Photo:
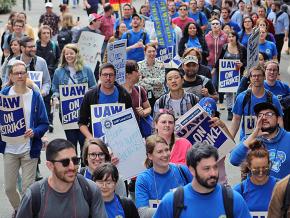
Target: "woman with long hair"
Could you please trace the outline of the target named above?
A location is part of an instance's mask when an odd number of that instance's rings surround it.
[[[138,210],[140,217],[152,217],[156,210],[163,196],[168,192],[175,189],[179,186],[183,186],[192,181],[192,177],[187,167],[182,165],[179,166],[174,164],[169,164],[170,154],[170,149],[165,139],[158,135],[152,135],[146,139],[146,153],[147,157],[145,161],[145,167],[148,169],[138,175],[136,183],[136,206]]]
[[[59,33],[57,37],[57,39],[60,50],[62,50],[65,45],[72,42],[73,36],[73,32],[72,30],[76,25],[73,20],[73,18],[72,14],[68,13],[64,13],[61,22],[61,28]]]
[[[273,34],[268,31],[269,29],[269,25],[266,19],[264,18],[258,18],[256,22],[256,25],[254,25],[260,29],[266,29],[267,31],[267,35],[266,40],[270,41],[274,43],[276,43],[275,39]]]
[[[271,163],[268,150],[265,147],[262,142],[258,141],[254,141],[249,147],[249,151],[245,160],[241,167],[242,178],[242,182],[234,187],[234,189],[241,194],[247,204],[250,211],[253,212],[260,211],[267,212],[273,189],[278,179],[272,176],[269,176],[270,171],[272,166]]]
[[[183,34],[183,36],[180,41],[178,46],[179,48],[178,53],[180,57],[183,55],[185,49],[188,48],[193,48],[191,47],[197,48],[201,51],[202,55],[202,62],[203,64],[207,64],[207,58],[209,54],[209,50],[202,31],[200,27],[196,23],[190,22],[185,26],[185,28]]]
[[[239,34],[239,40],[242,45],[246,47],[247,47],[248,42],[249,38],[253,31],[254,23],[253,19],[249,16],[247,16],[243,18],[242,29],[242,30]]]
[[[266,54],[268,60],[273,60],[278,61],[277,56],[278,58],[278,54],[276,44],[275,44],[272,42],[267,40],[267,33],[268,35],[266,28],[260,28],[259,48],[259,52],[262,53]]]
[[[96,81],[92,71],[89,66],[85,66],[82,58],[80,54],[79,48],[74,44],[66,44],[61,54],[60,63],[59,67],[55,71],[52,83],[52,91],[53,93],[52,98],[57,102],[60,94],[59,89],[61,84],[62,85],[85,84],[87,84],[89,89],[90,89],[96,86]],[[85,136],[80,132],[79,128],[74,129],[64,130],[67,139],[74,144],[76,149],[79,142],[81,151],[84,144]],[[60,117],[62,121],[61,112]]]
[[[236,65],[238,70],[239,69],[240,71],[240,75],[242,75],[244,70],[245,70],[247,63],[247,51],[245,47],[239,43],[238,38],[238,37],[235,31],[231,30],[228,34],[228,43],[224,45],[220,57],[217,59],[227,59],[236,60]],[[233,93],[225,93],[227,94],[226,103],[228,112],[228,116],[227,118],[228,120],[232,120],[233,115],[232,113],[232,109],[234,101],[234,97]],[[215,65],[215,69],[213,71],[215,75],[216,81],[215,79],[216,83],[214,84],[217,84],[217,78],[219,78],[218,74],[219,72],[219,61],[217,61]],[[220,99],[223,98],[223,94],[221,97],[220,95]]]

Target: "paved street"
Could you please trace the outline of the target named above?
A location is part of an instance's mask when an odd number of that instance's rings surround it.
[[[12,208],[9,203],[4,191],[4,181],[3,174],[4,176],[3,167],[3,159],[1,154],[0,156],[0,218],[7,218],[11,217],[12,212]],[[44,6],[44,0],[31,0],[32,4],[32,11],[27,11],[28,19],[28,24],[32,25],[37,31],[38,22],[40,15],[45,11]],[[289,74],[290,70],[290,56],[282,55],[281,66],[280,65],[281,73],[281,79],[284,81],[290,82],[290,78]],[[229,180],[231,184],[235,184],[240,180],[240,176],[239,169],[228,164],[226,164],[227,171]],[[50,140],[56,138],[64,138],[64,132],[60,124],[57,113],[54,120],[55,126],[54,133],[50,134],[49,132],[47,135]],[[87,25],[87,15],[85,11],[80,7],[75,9],[69,9],[75,18],[79,15],[81,25]],[[41,155],[42,162],[40,166],[42,175],[45,176],[49,175],[49,171],[45,168],[45,154],[43,151]],[[7,15],[0,15],[0,21],[2,21],[0,24],[0,32],[2,35],[4,25],[6,22],[8,17],[8,13]],[[22,1],[18,0],[18,5],[13,9],[16,11],[22,11]],[[132,4],[139,10],[140,5],[144,3],[144,0],[137,0],[139,1]],[[54,11],[59,13],[58,4],[58,0],[53,0],[54,6],[55,4]],[[226,121],[226,110],[222,110],[222,119]],[[226,122],[228,125],[229,123],[227,120]],[[82,2],[82,0],[79,1]]]

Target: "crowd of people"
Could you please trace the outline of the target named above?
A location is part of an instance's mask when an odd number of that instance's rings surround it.
[[[155,31],[146,31],[147,21],[155,22],[148,1],[138,11],[128,2],[120,6],[122,15],[116,11],[116,6],[104,1],[83,0],[88,16],[87,26],[81,28],[75,16],[69,12],[68,1],[62,1],[60,16],[55,11],[52,1],[45,1],[46,12],[40,16],[37,35],[27,21],[26,12],[11,12],[1,39],[2,58],[1,63],[1,95],[8,96],[20,95],[23,100],[24,115],[27,128],[24,134],[25,142],[6,142],[1,136],[0,151],[3,155],[5,192],[14,210],[13,217],[25,218],[36,217],[139,217],[143,218],[160,217],[235,217],[246,218],[257,212],[264,212],[269,218],[290,217],[290,158],[290,89],[288,84],[280,80],[280,63],[283,44],[287,44],[286,55],[290,52],[289,27],[289,15],[286,7],[280,1],[240,0],[167,0],[167,15],[174,43],[173,56],[181,64],[163,62],[159,57],[158,37]],[[102,139],[94,138],[92,120],[91,105],[121,103],[127,108],[132,108],[146,149],[145,170],[129,180],[124,180],[118,169],[119,159]],[[226,157],[219,157],[218,148],[203,141],[192,144],[187,138],[179,138],[175,131],[176,121],[197,104],[210,116],[210,126],[221,128],[236,145],[228,155],[230,164],[241,168],[241,182],[230,187],[225,166]],[[46,135],[55,131],[53,119],[62,119],[61,107],[56,117],[53,109],[60,103],[60,86],[87,84],[88,91],[84,95],[78,114],[78,128],[64,130],[66,139],[57,139],[47,142]],[[93,70],[86,64],[77,45],[84,31],[104,35],[104,42],[100,51],[101,59]],[[237,93],[219,91],[220,59],[234,60],[236,68],[241,73]],[[107,48],[108,44],[121,39],[127,40],[125,72],[125,84],[119,84],[116,77],[117,71],[113,63],[109,63]],[[256,66],[247,68],[247,60],[249,39],[255,31],[259,31],[259,60]],[[42,148],[46,154],[46,165],[50,172],[48,178],[42,178],[38,168]],[[28,71],[42,71],[41,87],[28,77]],[[220,111],[226,108],[229,125],[220,118]],[[73,7],[78,6],[78,1],[73,0]],[[99,13],[101,6],[104,12]],[[144,128],[144,122],[149,124]]]

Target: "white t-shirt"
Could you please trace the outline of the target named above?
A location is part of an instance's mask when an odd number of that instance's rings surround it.
[[[30,126],[31,111],[32,103],[32,97],[33,93],[31,89],[28,89],[30,90],[26,93],[22,95],[24,104],[24,114],[26,122],[27,128],[27,130]],[[30,150],[30,140],[28,140],[27,143],[21,144],[10,144],[8,143],[6,144],[5,153],[18,154],[22,154]],[[16,95],[16,91],[15,93],[13,86],[12,88],[10,88],[8,95]]]
[[[70,78],[68,82],[68,84],[73,84],[77,83],[76,78],[76,72],[75,68],[68,66],[68,68],[70,72]]]
[[[177,100],[173,99],[170,99],[171,103],[172,103],[171,105],[173,109],[175,117],[177,120],[181,115],[181,109],[180,105],[182,98]]]

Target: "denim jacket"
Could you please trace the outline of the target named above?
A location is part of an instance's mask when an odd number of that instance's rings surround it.
[[[65,85],[69,84],[70,76],[70,72],[68,68],[66,67],[58,67],[55,72],[52,83],[52,87],[53,97],[59,97],[59,85]],[[92,71],[88,66],[84,66],[82,71],[80,71],[76,72],[76,78],[74,78],[74,83],[77,84],[88,83],[88,88],[91,89],[95,87],[96,85],[96,80]]]

